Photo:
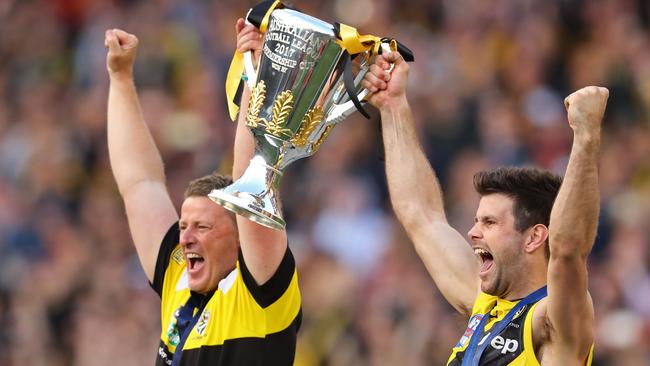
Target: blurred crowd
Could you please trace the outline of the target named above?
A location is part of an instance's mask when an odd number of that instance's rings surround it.
[[[110,171],[106,143],[106,103],[108,87],[103,41],[105,29],[119,27],[137,35],[141,45],[134,73],[144,113],[165,161],[170,193],[178,206],[187,181],[216,169],[228,173],[231,167],[234,124],[227,119],[223,82],[235,47],[234,21],[256,3],[250,0],[1,0],[0,5],[0,366],[51,366],[152,365],[160,333],[159,302],[141,270],[129,234],[124,210]],[[565,95],[586,85],[605,85],[611,92],[604,124],[601,171],[602,206],[599,233],[589,264],[590,289],[596,308],[595,365],[650,366],[650,3],[644,0],[295,0],[292,4],[300,10],[330,22],[339,21],[356,27],[363,33],[395,37],[410,47],[417,56],[410,73],[410,98],[424,148],[443,185],[449,219],[463,234],[471,227],[478,199],[470,184],[473,172],[501,165],[533,165],[564,173],[572,138],[562,101]],[[387,193],[377,112],[368,121],[357,113],[335,129],[316,155],[289,166],[281,184],[291,246],[298,260],[304,307],[296,361],[298,365],[443,365],[467,325],[440,296],[392,212]]]

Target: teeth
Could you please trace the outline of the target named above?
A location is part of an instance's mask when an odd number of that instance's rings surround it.
[[[483,249],[479,248],[475,248],[474,251],[476,255],[480,256],[489,254],[489,252]]]
[[[186,255],[188,259],[202,259],[202,256],[199,255],[195,253],[187,253]]]

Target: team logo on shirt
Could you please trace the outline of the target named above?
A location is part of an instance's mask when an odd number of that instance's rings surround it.
[[[200,336],[204,336],[206,331],[207,326],[210,318],[210,311],[206,309],[205,309],[201,315],[197,323],[196,327],[196,331]]]
[[[470,319],[468,323],[468,327],[459,341],[454,348],[460,348],[464,347],[472,336],[478,326],[483,318],[484,314],[474,314]]]

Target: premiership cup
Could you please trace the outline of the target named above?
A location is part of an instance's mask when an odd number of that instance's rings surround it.
[[[355,105],[369,93],[359,86],[369,68],[373,51],[369,50],[357,53],[352,63],[348,52],[340,43],[335,26],[300,12],[288,9],[279,9],[271,12],[264,38],[262,53],[257,72],[253,68],[249,51],[244,55],[247,83],[252,92],[245,118],[255,141],[255,153],[243,175],[227,188],[213,190],[208,197],[227,209],[270,228],[282,229],[286,226],[281,213],[278,191],[284,169],[294,161],[314,154],[336,125],[356,110]],[[397,41],[381,40],[381,48],[397,50]]]

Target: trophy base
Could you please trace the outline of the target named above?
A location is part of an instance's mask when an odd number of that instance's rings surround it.
[[[213,190],[208,196],[212,200],[230,211],[242,216],[250,220],[272,229],[281,230],[285,229],[286,224],[282,217],[278,215],[260,208],[259,205],[259,200],[252,195],[244,192],[238,192],[228,193],[221,189]]]

